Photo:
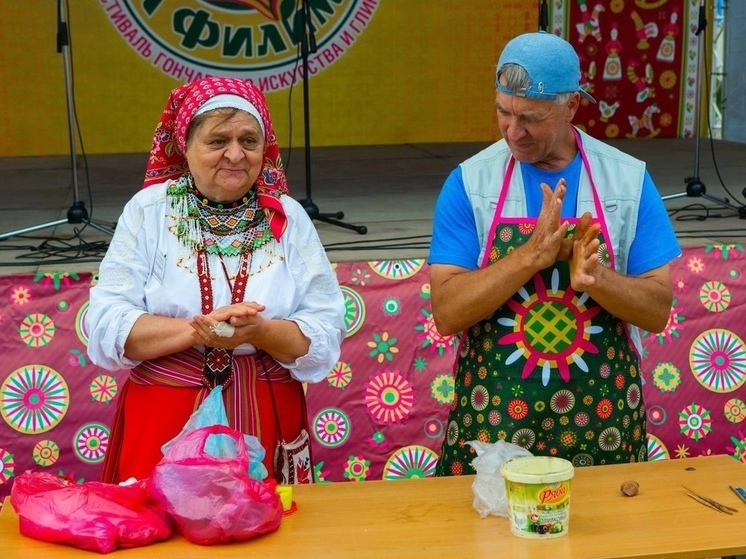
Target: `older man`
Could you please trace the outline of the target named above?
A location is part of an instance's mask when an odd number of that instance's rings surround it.
[[[474,473],[471,462],[475,455],[467,442],[507,440],[538,454],[566,457],[577,466],[646,460],[646,432],[640,373],[640,329],[658,333],[667,325],[672,298],[669,263],[681,253],[665,208],[644,163],[585,134],[571,124],[582,98],[595,102],[580,86],[580,62],[571,45],[557,36],[541,32],[521,35],[508,42],[497,64],[495,103],[502,139],[459,165],[448,177],[436,205],[430,257],[432,308],[437,329],[443,334],[462,333],[455,368],[456,390],[438,468],[438,475]]]

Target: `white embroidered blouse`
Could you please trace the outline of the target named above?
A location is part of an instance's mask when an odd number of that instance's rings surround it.
[[[89,333],[88,355],[95,364],[107,370],[131,368],[139,363],[124,356],[125,342],[136,320],[144,313],[179,318],[189,318],[202,312],[195,252],[185,247],[169,228],[172,210],[166,191],[171,181],[141,190],[127,203],[119,220],[109,248],[100,266],[98,283],[90,289],[90,303],[86,318],[86,326]],[[244,300],[266,305],[263,317],[293,320],[311,341],[309,352],[292,363],[282,363],[298,381],[314,383],[323,380],[339,359],[341,342],[346,332],[344,299],[335,274],[312,222],[301,205],[288,195],[281,198],[289,222],[280,242],[273,240],[253,252]],[[218,256],[209,255],[215,309],[231,303],[231,293]],[[229,275],[234,278],[239,264],[239,257],[223,257]],[[246,344],[236,347],[235,354],[255,353],[255,347]]]

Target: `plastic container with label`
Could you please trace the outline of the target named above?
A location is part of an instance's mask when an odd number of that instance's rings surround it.
[[[561,458],[542,456],[532,456],[512,459],[502,465],[501,474],[505,481],[508,511],[508,519],[512,533],[520,537],[544,539],[562,536],[568,533],[570,517],[570,498],[571,480],[574,474],[573,463]]]

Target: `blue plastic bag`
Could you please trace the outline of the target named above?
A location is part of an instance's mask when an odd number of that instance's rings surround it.
[[[162,446],[162,452],[164,456],[177,440],[187,433],[200,428],[215,425],[229,426],[228,420],[222,396],[222,386],[216,386],[200,405],[198,409],[192,414],[182,430],[177,436]],[[244,440],[249,458],[249,476],[261,482],[268,476],[268,471],[262,462],[266,453],[258,438],[251,435],[243,434]],[[205,444],[205,452],[217,458],[230,458],[236,455],[235,441],[228,435],[219,433],[210,435]]]

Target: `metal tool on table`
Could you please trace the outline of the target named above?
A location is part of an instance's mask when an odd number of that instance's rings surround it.
[[[699,494],[687,487],[682,485],[688,496],[701,504],[718,511],[724,513],[731,515],[739,510],[721,503],[720,503],[708,497]]]

